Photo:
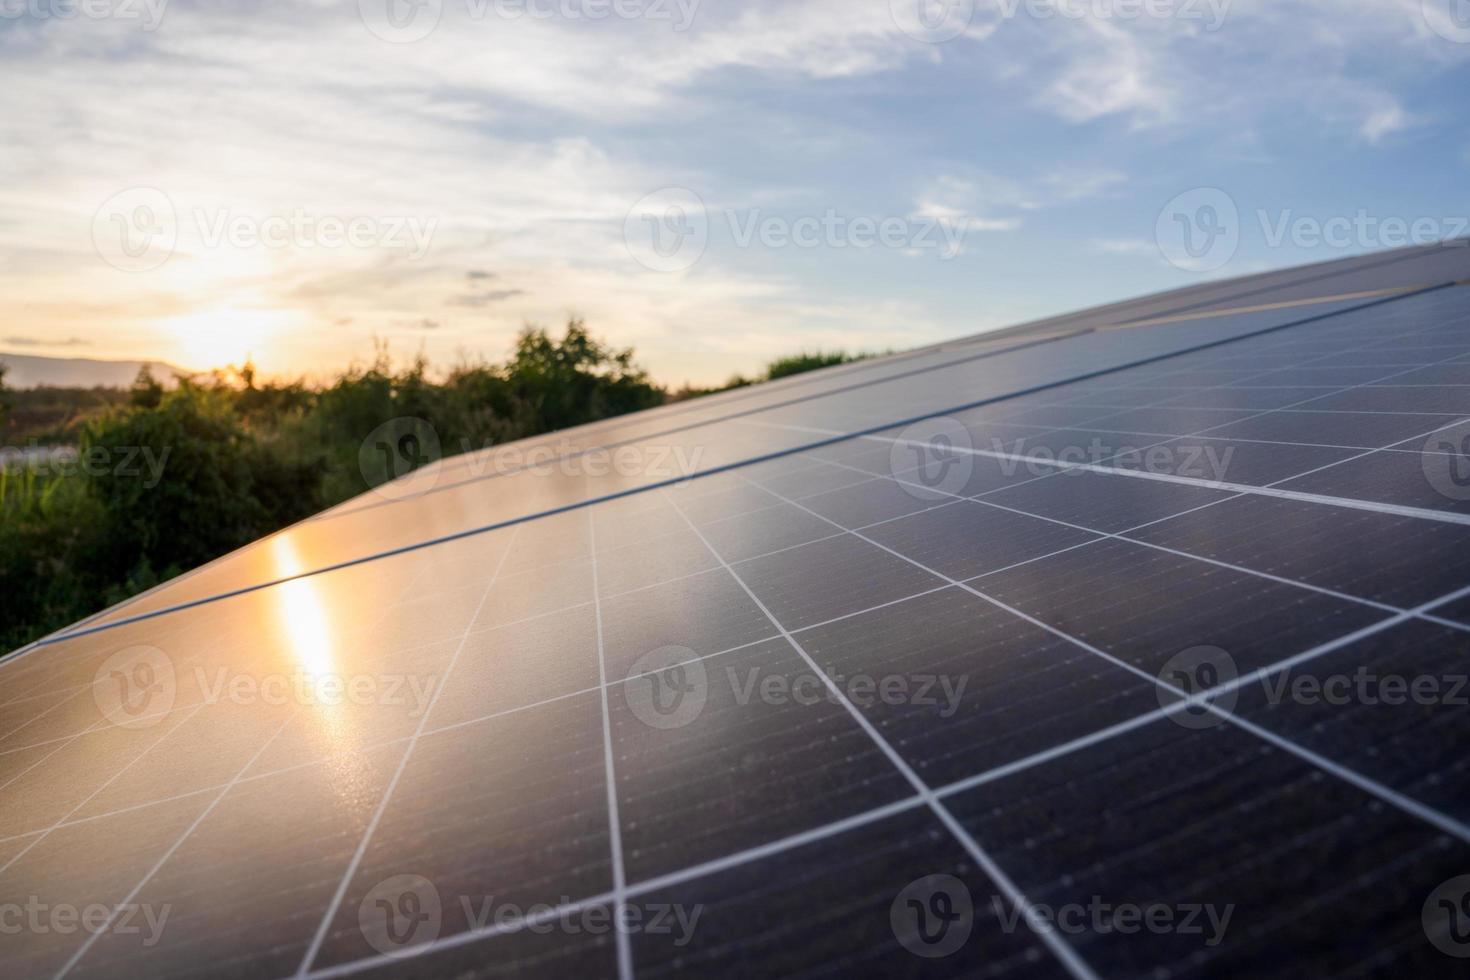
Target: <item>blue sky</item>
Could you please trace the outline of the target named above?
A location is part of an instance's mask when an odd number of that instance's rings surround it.
[[[554,325],[576,313],[608,339],[634,347],[659,380],[710,382],[803,347],[902,348],[1164,288],[1470,231],[1470,0],[615,0],[359,0],[312,4],[121,0],[0,0],[0,166],[0,351],[76,356],[161,358],[199,368],[253,357],[270,374],[322,373],[370,355],[374,337],[445,366],[463,354],[499,357],[525,321]]]

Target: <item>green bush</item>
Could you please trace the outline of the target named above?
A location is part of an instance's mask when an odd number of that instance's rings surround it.
[[[229,392],[184,382],[161,397],[157,406],[109,416],[89,426],[82,443],[83,458],[104,461],[104,465],[86,468],[87,491],[102,505],[108,517],[108,567],[114,574],[143,566],[168,572],[194,567],[319,510],[322,462],[284,459],[242,424]]]
[[[582,320],[571,320],[560,338],[533,326],[520,334],[506,363],[461,363],[441,381],[432,380],[422,357],[396,371],[381,347],[369,364],[349,369],[324,388],[297,382],[259,384],[249,364],[228,378],[220,375],[167,388],[144,369],[129,391],[75,392],[6,393],[0,364],[0,425],[4,420],[7,396],[24,395],[33,430],[78,440],[78,464],[60,468],[49,463],[0,466],[0,652],[17,647],[368,489],[358,462],[363,439],[384,423],[403,416],[423,419],[435,428],[446,456],[660,405],[671,398],[634,363],[633,351],[609,347],[591,336]],[[772,379],[867,356],[816,352],[780,359],[769,364],[763,378]],[[674,397],[690,397],[708,392],[687,388]]]
[[[853,355],[840,351],[828,352],[804,352],[776,359],[769,363],[766,370],[764,380],[775,380],[818,369],[852,362],[863,359],[865,355]]]
[[[461,364],[441,382],[431,380],[422,357],[396,371],[381,348],[369,365],[351,368],[326,387],[313,389],[300,382],[259,385],[249,364],[234,379],[182,380],[171,391],[143,370],[124,401],[100,409],[81,428],[78,465],[66,469],[13,467],[0,473],[0,648],[11,649],[369,489],[359,468],[359,449],[367,436],[386,421],[402,417],[422,418],[435,428],[446,456],[661,404],[667,395],[634,364],[632,351],[611,348],[592,338],[581,321],[573,320],[559,339],[536,327],[522,332],[506,364]]]

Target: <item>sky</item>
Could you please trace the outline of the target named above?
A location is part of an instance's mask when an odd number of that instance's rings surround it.
[[[435,365],[502,356],[527,322],[556,328],[576,315],[667,383],[713,383],[798,349],[899,349],[1201,281],[1470,233],[1470,0],[148,0],[0,0],[0,350],[34,355],[163,360],[198,370],[252,359],[264,375],[320,377],[371,357],[377,340],[402,359],[422,351]]]

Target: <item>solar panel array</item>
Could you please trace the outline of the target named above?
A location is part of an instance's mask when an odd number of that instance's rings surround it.
[[[0,958],[7,977],[723,975],[1101,976],[1461,975],[1470,952],[1470,688],[1470,288],[1470,250],[1444,245],[1217,284],[642,413],[437,463],[145,594],[0,661]]]

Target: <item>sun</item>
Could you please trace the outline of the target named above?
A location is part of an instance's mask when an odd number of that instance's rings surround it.
[[[269,357],[272,340],[295,318],[286,310],[223,308],[202,310],[169,318],[161,323],[162,328],[174,338],[178,361],[187,367],[200,370],[241,364],[252,358],[259,362],[263,355]]]

